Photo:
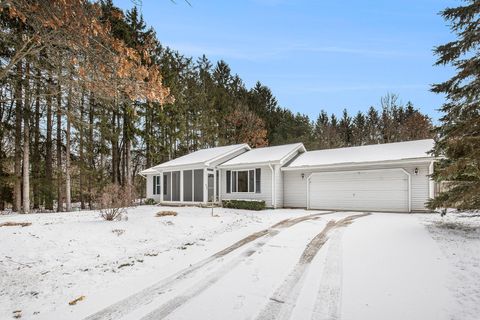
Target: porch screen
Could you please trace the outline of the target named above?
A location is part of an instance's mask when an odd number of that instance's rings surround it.
[[[171,201],[171,179],[172,175],[171,172],[167,172],[163,174],[163,200],[166,201]]]
[[[193,178],[193,171],[191,170],[187,170],[183,172],[183,186],[184,192],[183,190],[184,196],[184,201],[192,201],[193,199],[193,184],[192,186]]]
[[[180,171],[175,171],[173,172],[172,173],[172,201],[180,201]]]
[[[204,183],[203,178],[203,169],[196,169],[198,170],[194,170],[194,201],[198,202],[202,202],[203,200]]]

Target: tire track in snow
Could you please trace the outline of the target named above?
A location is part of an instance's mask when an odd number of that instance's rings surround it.
[[[304,282],[307,271],[313,259],[327,241],[329,232],[336,228],[343,227],[350,224],[356,219],[369,215],[371,213],[363,213],[349,216],[338,221],[330,220],[321,232],[314,237],[307,245],[299,260],[294,268],[284,281],[280,287],[275,291],[270,300],[260,312],[256,319],[259,320],[266,320],[289,319],[294,308]]]
[[[321,280],[311,319],[314,320],[321,320],[325,319],[334,320],[340,319],[342,287],[343,274],[342,269],[342,242],[341,242],[344,230],[336,230],[334,234],[330,239],[324,268],[321,276]]]
[[[335,212],[326,212],[293,218],[286,219],[279,222],[266,229],[254,233],[236,242],[230,246],[168,277],[138,292],[115,303],[85,318],[84,320],[111,320],[118,319],[141,307],[150,303],[156,298],[172,287],[178,281],[185,279],[210,264],[215,262],[219,262],[221,258],[234,251],[258,239],[266,236],[271,237],[277,234],[281,230],[292,226],[303,221],[317,219],[321,216],[334,213]],[[206,277],[212,282],[209,286],[217,281],[214,276]],[[171,300],[176,300],[177,307],[186,302],[179,304],[180,296]],[[243,255],[241,259],[246,258]],[[206,279],[204,282],[207,283]]]

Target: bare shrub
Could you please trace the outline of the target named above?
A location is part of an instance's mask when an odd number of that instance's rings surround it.
[[[100,195],[97,199],[98,204],[101,217],[105,220],[110,221],[116,220],[120,220],[126,216],[126,208],[132,205],[134,197],[130,188],[126,188],[116,184],[110,184],[105,187]]]
[[[174,211],[161,211],[156,213],[156,217],[173,216],[177,216],[178,213]]]

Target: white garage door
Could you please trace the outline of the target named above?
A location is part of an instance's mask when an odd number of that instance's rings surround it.
[[[309,208],[314,209],[349,210],[409,212],[408,174],[401,169],[388,169],[386,170],[347,171],[339,172],[331,172],[313,173],[310,178],[309,193]]]

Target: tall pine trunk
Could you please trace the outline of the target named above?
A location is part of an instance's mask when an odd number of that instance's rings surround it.
[[[66,211],[69,212],[72,210],[71,201],[71,185],[70,162],[70,140],[71,128],[70,117],[72,98],[72,89],[70,84],[67,101],[67,108],[66,117],[67,121],[66,128],[66,145],[65,168],[65,191],[66,207]]]
[[[15,112],[15,148],[14,152],[15,156],[14,163],[14,175],[15,179],[14,186],[14,196],[13,211],[17,212],[21,211],[22,199],[22,151],[21,147],[22,141],[22,80],[23,77],[22,64],[23,63],[19,62],[16,67],[17,75],[16,73],[15,91],[14,96],[16,105]]]
[[[23,213],[29,214],[30,210],[30,163],[29,159],[30,155],[29,149],[30,139],[30,66],[27,61],[25,68],[25,101],[23,113],[24,117],[24,132],[23,155]]]
[[[62,165],[62,105],[62,97],[60,79],[60,72],[59,74],[57,88],[58,92],[57,93],[57,106],[56,113],[57,125],[56,142],[57,170],[57,212],[63,212],[63,202],[62,181],[63,177],[62,170],[63,172]]]
[[[129,114],[129,108],[125,102],[124,115],[124,166],[125,170],[124,179],[124,186],[127,188],[131,188],[132,183],[131,182],[131,149],[130,124],[131,118]]]
[[[46,147],[45,170],[45,209],[49,210],[53,210],[53,149],[52,134],[53,130],[52,107],[52,91],[53,81],[50,73],[48,80],[46,98],[47,119],[46,142]]]
[[[112,113],[111,126],[111,130],[112,134],[111,138],[112,152],[112,183],[117,184],[118,184],[118,139],[116,125],[116,116],[115,105]]]
[[[34,138],[32,160],[32,170],[33,184],[32,188],[33,192],[33,208],[38,209],[40,205],[41,200],[39,187],[40,171],[40,151],[39,147],[40,141],[40,101],[41,79],[41,71],[39,67],[36,75],[35,96],[36,94],[35,100],[34,123]]]
[[[93,209],[92,196],[93,198],[94,169],[95,171],[94,154],[94,114],[95,96],[91,91],[90,95],[89,108],[89,123],[88,146],[88,155],[89,163],[88,186],[88,197],[89,209]]]
[[[84,167],[84,122],[83,124],[84,118],[84,91],[82,91],[82,95],[80,103],[80,113],[79,136],[79,172],[80,170],[79,179],[79,191],[80,205],[82,210],[86,209],[85,208],[84,187],[84,176],[85,172]]]

